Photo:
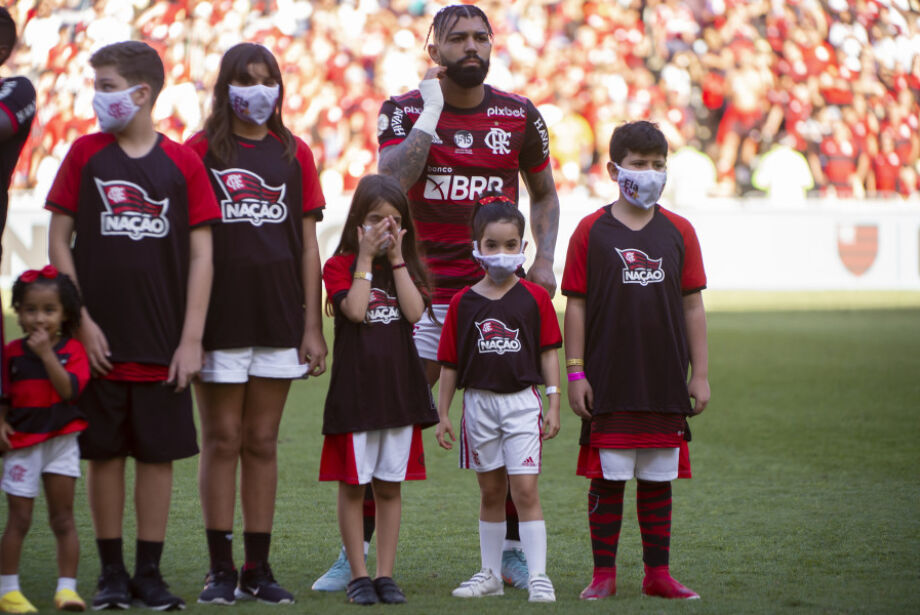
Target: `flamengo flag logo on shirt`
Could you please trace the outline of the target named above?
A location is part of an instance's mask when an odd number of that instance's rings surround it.
[[[158,201],[151,200],[144,189],[131,182],[120,180],[103,181],[95,177],[94,179],[107,211],[101,213],[101,224],[100,231],[102,235],[125,235],[136,241],[146,237],[160,238],[166,236],[169,230],[169,222],[166,216],[169,204],[169,198]]]
[[[519,329],[510,329],[502,321],[495,319],[487,319],[480,322],[475,322],[480,338],[478,345],[479,353],[495,353],[500,355],[506,352],[517,352],[521,350],[521,343],[518,339]]]
[[[287,208],[283,201],[287,185],[276,187],[267,185],[261,177],[247,170],[234,168],[222,171],[211,169],[227,198],[221,201],[222,218],[224,222],[249,222],[254,226],[259,226],[264,223],[280,223],[287,218]]]
[[[365,320],[368,323],[375,323],[386,324],[399,319],[401,315],[396,298],[390,296],[382,290],[375,288],[371,288]]]
[[[661,266],[662,258],[652,259],[643,251],[636,249],[628,249],[622,250],[615,248],[625,266],[622,272],[622,280],[624,284],[638,284],[645,286],[651,283],[658,283],[664,281],[665,273]]]

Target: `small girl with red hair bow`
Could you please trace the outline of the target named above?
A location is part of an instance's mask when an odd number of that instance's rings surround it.
[[[81,299],[76,286],[67,275],[49,265],[40,270],[28,270],[19,276],[12,288],[12,306],[25,336],[6,345],[3,350],[2,399],[0,406],[0,451],[5,451],[0,489],[8,495],[8,519],[0,543],[0,611],[32,612],[36,610],[19,589],[18,568],[24,539],[30,525],[34,500],[42,483],[46,494],[50,523],[57,541],[59,578],[54,599],[56,608],[66,610],[85,610],[85,605],[76,591],[79,544],[73,516],[75,481],[80,475],[77,436],[88,424],[75,402],[90,378],[90,367],[83,345],[72,336],[80,324]]]

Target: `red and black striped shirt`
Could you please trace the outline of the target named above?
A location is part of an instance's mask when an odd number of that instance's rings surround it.
[[[63,338],[54,347],[54,352],[69,375],[73,394],[72,399],[62,399],[51,382],[43,362],[20,338],[10,343],[4,348],[4,374],[9,378],[11,407],[6,419],[16,432],[9,437],[12,449],[26,448],[55,437],[84,430],[87,426],[86,418],[76,403],[76,399],[85,387],[90,377],[90,368],[87,356],[81,342],[71,338]]]

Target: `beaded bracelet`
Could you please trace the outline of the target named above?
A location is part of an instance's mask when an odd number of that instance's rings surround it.
[[[568,381],[571,382],[587,378],[586,377],[586,373],[582,371],[583,372],[574,372],[567,374]]]
[[[584,366],[584,359],[573,358],[571,359],[567,359],[565,363],[566,367],[580,366]]]

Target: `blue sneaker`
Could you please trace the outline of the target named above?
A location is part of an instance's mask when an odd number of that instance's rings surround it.
[[[330,568],[312,584],[312,589],[316,591],[324,591],[328,592],[345,591],[351,579],[351,571],[344,547],[342,547],[339,556]]]
[[[503,551],[502,556],[501,576],[505,583],[516,588],[523,589],[527,589],[529,584],[529,572],[526,559],[522,550],[517,548],[514,548]]]

